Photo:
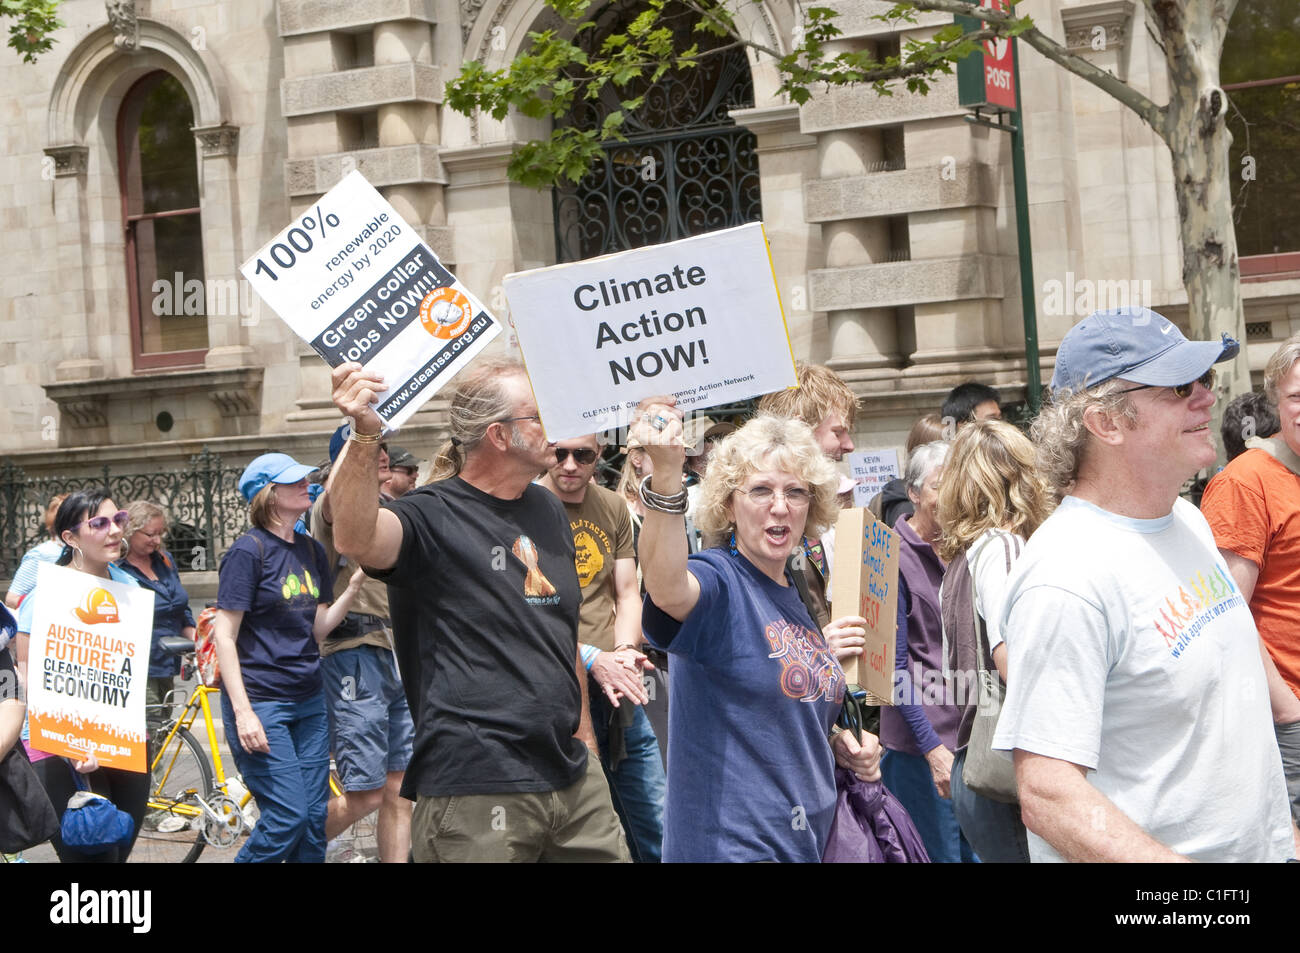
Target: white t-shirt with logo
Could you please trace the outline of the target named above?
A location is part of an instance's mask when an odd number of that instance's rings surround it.
[[[1069,496],[1029,541],[1009,584],[1002,627],[1008,650],[1009,683],[993,746],[1001,750],[1020,749],[1089,768],[1088,781],[1153,838],[1198,861],[1283,861],[1294,854],[1286,792],[1254,621],[1198,509],[1180,499],[1167,517],[1151,520],[1128,519]],[[1030,833],[1030,854],[1037,863],[1062,859],[1045,841]]]

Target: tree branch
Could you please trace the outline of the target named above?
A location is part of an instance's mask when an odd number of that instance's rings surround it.
[[[1145,96],[1112,74],[1101,69],[1086,59],[1071,53],[1062,45],[1032,26],[1019,35],[1021,39],[1051,61],[1102,90],[1132,110],[1141,118],[1167,143],[1166,122],[1167,107],[1158,106]],[[944,12],[980,18],[995,28],[1016,24],[1017,19],[1012,13],[981,7],[959,0],[913,0],[912,4],[916,9],[934,12]]]

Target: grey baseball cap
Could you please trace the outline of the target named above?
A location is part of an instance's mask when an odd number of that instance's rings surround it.
[[[1214,364],[1232,359],[1240,350],[1239,343],[1224,332],[1220,341],[1189,341],[1174,324],[1160,314],[1142,307],[1128,307],[1094,312],[1070,329],[1059,346],[1051,387],[1054,393],[1065,391],[1076,392],[1118,377],[1149,386],[1176,386],[1197,380]]]
[[[410,451],[398,446],[389,444],[388,449],[390,468],[395,467],[400,467],[412,469],[418,469],[419,462]]]

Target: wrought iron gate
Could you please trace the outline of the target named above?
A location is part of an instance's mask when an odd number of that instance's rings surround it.
[[[738,48],[705,58],[697,68],[670,72],[650,87],[622,91],[625,98],[643,94],[644,102],[627,120],[628,142],[609,143],[599,164],[575,186],[556,188],[553,193],[557,261],[566,262],[685,237],[761,219],[761,198],[755,136],[732,120],[730,110],[754,105],[753,86],[744,52]],[[583,129],[598,129],[608,113],[619,108],[618,96],[609,90],[600,100],[579,102],[565,122]],[[597,49],[607,35],[620,30],[639,11],[636,3],[618,3],[606,9],[602,25],[583,34],[585,44]],[[674,19],[679,49],[697,43],[706,50],[710,42],[691,32],[692,18],[682,14]]]

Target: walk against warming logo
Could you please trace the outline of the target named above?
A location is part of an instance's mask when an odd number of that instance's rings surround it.
[[[96,587],[88,591],[80,606],[76,607],[73,611],[75,616],[83,623],[89,625],[108,623],[116,623],[119,619],[119,612],[117,603],[112,594],[102,588]]]
[[[524,564],[526,571],[524,586],[525,601],[531,605],[554,605],[561,601],[556,589],[538,567],[539,557],[535,544],[527,535],[520,535],[512,545],[512,553]]]
[[[1208,576],[1198,571],[1185,586],[1180,586],[1175,594],[1166,597],[1163,606],[1154,622],[1172,656],[1177,659],[1208,623],[1233,608],[1246,605],[1234,581],[1220,565]]]

